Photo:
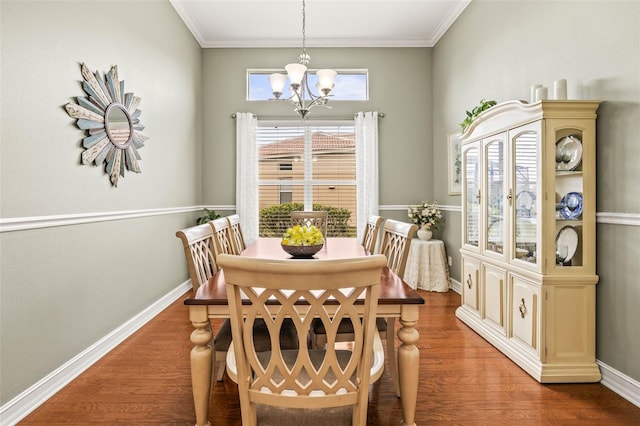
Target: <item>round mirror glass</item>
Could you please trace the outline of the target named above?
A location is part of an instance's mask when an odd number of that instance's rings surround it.
[[[123,149],[127,147],[131,144],[133,132],[133,125],[130,117],[125,107],[118,103],[112,103],[107,108],[105,115],[105,126],[107,134],[112,143],[117,147]]]

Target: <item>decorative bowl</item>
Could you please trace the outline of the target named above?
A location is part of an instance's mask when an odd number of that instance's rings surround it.
[[[560,209],[560,213],[564,219],[570,220],[574,220],[579,218],[582,213],[583,209],[583,198],[582,193],[576,192],[569,192],[563,196],[561,200],[562,208]]]
[[[283,250],[295,258],[309,258],[316,254],[323,246],[323,244],[303,246],[293,245],[286,245],[282,244],[281,246]]]

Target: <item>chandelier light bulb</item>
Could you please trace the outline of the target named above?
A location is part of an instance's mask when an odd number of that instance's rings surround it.
[[[291,86],[296,87],[300,86],[303,79],[308,68],[304,65],[295,63],[292,63],[285,66],[285,70],[287,71],[289,78]]]
[[[316,72],[318,79],[318,89],[322,92],[325,97],[330,93],[334,86],[335,76],[336,78],[337,73],[335,70],[329,69],[321,69]]]
[[[274,73],[269,76],[269,79],[272,91],[277,100],[282,94],[284,88],[286,83],[286,75],[279,73]]]

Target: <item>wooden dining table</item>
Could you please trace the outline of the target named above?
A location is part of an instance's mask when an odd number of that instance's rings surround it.
[[[424,299],[391,270],[385,266],[381,274],[379,295],[376,316],[388,318],[399,318],[401,326],[397,333],[399,344],[397,351],[400,393],[403,414],[402,425],[415,425],[415,419],[419,374],[419,351],[415,344],[419,341],[419,334],[415,328],[419,315],[419,305],[424,304]],[[195,295],[185,300],[184,304],[189,307],[189,317],[194,329],[190,337],[194,347],[190,353],[192,384],[197,426],[209,425],[208,416],[208,409],[212,383],[212,358],[213,350],[211,346],[212,332],[209,319],[224,319],[230,316],[223,270],[220,270],[196,291]],[[334,259],[362,257],[368,255],[356,238],[327,238],[324,247],[313,257],[320,259]],[[240,256],[268,259],[294,259],[281,248],[279,238],[259,238],[242,252]]]

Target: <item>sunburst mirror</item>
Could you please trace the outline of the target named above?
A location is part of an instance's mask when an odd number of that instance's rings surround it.
[[[82,141],[82,145],[85,149],[81,156],[82,163],[86,165],[93,163],[97,166],[106,163],[105,169],[110,178],[112,185],[117,186],[119,176],[124,177],[125,169],[137,173],[142,173],[138,162],[141,158],[138,152],[148,138],[139,132],[144,129],[139,118],[142,111],[138,108],[141,98],[129,93],[124,93],[124,81],[119,81],[118,76],[117,66],[113,66],[103,79],[97,71],[93,74],[85,64],[81,64],[81,72],[84,79],[82,86],[87,95],[76,97],[77,103],[70,102],[64,106],[70,116],[77,119],[76,125],[80,129],[87,131],[87,135]]]

